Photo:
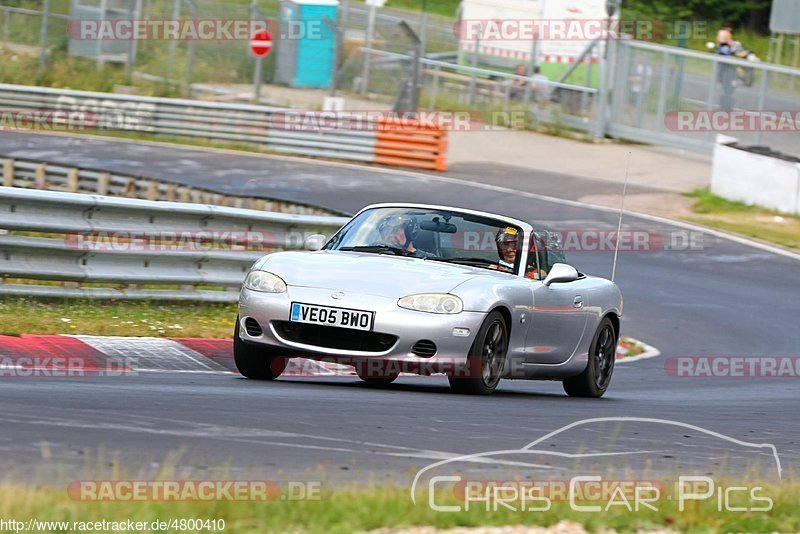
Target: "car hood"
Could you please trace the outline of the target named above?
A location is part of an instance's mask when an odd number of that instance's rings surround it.
[[[269,271],[279,276],[290,286],[315,287],[395,298],[417,293],[436,292],[449,292],[462,283],[470,279],[481,276],[497,277],[506,275],[478,268],[383,254],[328,251],[312,252],[281,252],[268,255],[257,263],[257,268]]]

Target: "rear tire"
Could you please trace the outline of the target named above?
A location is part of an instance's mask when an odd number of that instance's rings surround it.
[[[240,331],[239,317],[237,315],[233,338],[233,351],[235,364],[239,372],[244,376],[251,379],[264,380],[274,380],[285,370],[286,364],[286,358],[274,354],[274,350],[267,348],[248,344],[241,340],[239,335]]]
[[[452,391],[463,394],[486,395],[493,393],[497,387],[504,369],[508,345],[508,328],[502,315],[499,311],[495,310],[488,315],[478,332],[467,358],[467,372],[468,376],[464,378],[452,375],[448,377]]]
[[[600,323],[592,341],[589,352],[589,358],[586,369],[579,375],[563,380],[563,387],[568,396],[598,398],[606,392],[612,376],[616,357],[616,351],[618,336],[610,319],[606,316]]]

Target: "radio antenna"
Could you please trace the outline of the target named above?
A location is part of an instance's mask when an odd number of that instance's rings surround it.
[[[624,208],[624,203],[627,189],[629,174],[631,156],[631,152],[629,150],[628,156],[621,200],[619,214],[614,255],[612,266],[611,281],[614,283],[619,249],[621,227]]]

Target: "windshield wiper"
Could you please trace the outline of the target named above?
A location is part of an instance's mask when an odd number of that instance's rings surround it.
[[[411,255],[412,253],[400,247],[388,245],[367,245],[363,246],[355,246],[338,248],[341,251],[350,251],[372,253],[378,253],[389,252],[396,255],[407,256]]]
[[[444,258],[436,257],[434,258],[426,258],[426,260],[461,264],[477,266],[494,266],[498,265],[497,262],[492,261],[484,258],[468,257],[460,257]]]

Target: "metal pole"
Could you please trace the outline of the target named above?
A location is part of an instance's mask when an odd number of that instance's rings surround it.
[[[662,56],[662,63],[660,75],[659,96],[657,107],[657,128],[660,132],[665,128],[664,119],[666,107],[667,89],[667,85],[669,73],[669,57],[668,52],[665,51]],[[644,96],[644,83],[643,86],[643,92],[642,96]]]
[[[596,122],[594,136],[599,139],[604,137],[606,132],[607,124],[608,97],[611,74],[610,70],[609,51],[612,40],[609,39],[608,32],[606,32],[605,46],[601,58],[600,68],[601,78],[600,88],[597,94],[598,102]],[[610,17],[609,19],[609,27],[610,25]]]
[[[411,81],[410,107],[410,111],[416,113],[419,107],[419,103],[420,83],[419,85],[421,67],[422,51],[422,42],[418,40],[414,47],[414,52]]]
[[[104,65],[103,50],[102,43],[103,45],[103,39],[96,39],[95,44],[95,50],[96,64],[99,69]],[[107,15],[107,0],[100,0],[100,8],[101,18],[105,19]]]
[[[334,50],[333,65],[329,95],[329,96],[334,97],[337,95],[339,82],[339,66],[342,53],[342,45],[343,37],[341,29],[337,26],[338,25],[327,16],[322,19],[332,32],[334,40]]]
[[[531,55],[530,61],[528,67],[528,76],[530,77],[534,75],[535,69],[537,65],[538,56],[538,36],[535,34],[532,42]],[[526,80],[523,95],[523,99],[526,105],[527,105],[530,100],[531,92],[531,84]]]
[[[256,57],[253,76],[253,84],[254,88],[252,102],[254,103],[258,103],[260,99],[263,74],[263,57]],[[257,4],[257,0],[251,0],[250,7],[250,16],[251,20],[255,20],[260,15]]]
[[[132,78],[133,68],[137,53],[137,40],[133,37],[128,44],[128,54],[126,64],[126,77],[129,84]],[[135,19],[141,19],[141,0],[136,0],[133,9],[134,14],[132,18]]]
[[[437,64],[435,67],[434,74],[431,91],[429,105],[429,109],[434,110],[436,109],[436,104],[438,93],[438,89],[440,77],[440,66]]]
[[[480,31],[475,35],[474,47],[472,57],[471,65],[473,68],[470,77],[468,95],[468,105],[471,105],[473,103],[474,95],[476,87],[476,71],[473,69],[476,69],[478,65],[479,54],[480,38]]]
[[[185,82],[185,93],[189,96],[191,96],[191,89],[194,51],[195,47],[195,42],[193,39],[189,39],[187,43],[187,52],[184,76]],[[197,10],[196,6],[192,0],[185,0],[188,5],[189,5],[191,17],[195,20],[197,17]]]
[[[342,0],[341,4],[342,8],[342,11],[340,19],[340,26],[342,30],[342,34],[343,38],[346,38],[346,34],[348,26],[349,20],[349,0]]]
[[[4,10],[4,43],[8,44],[10,36],[10,13],[8,10]]]
[[[421,42],[421,49],[423,58],[426,54],[427,42],[428,19],[427,4],[427,0],[422,0],[422,10],[420,22],[420,33],[419,37]]]
[[[260,100],[262,81],[263,57],[257,57],[256,59],[254,73],[254,80],[253,78],[254,88],[253,103],[258,103]]]
[[[585,63],[586,63],[584,79],[584,87],[591,87],[591,81],[593,62],[593,53],[591,49],[585,57]],[[588,93],[582,91],[581,100],[581,109],[586,110],[588,105],[587,98],[588,100]]]
[[[43,5],[43,10],[40,34],[40,43],[39,66],[40,73],[43,71],[46,65],[47,57],[47,47],[48,21],[50,9],[50,0],[44,0]]]
[[[167,65],[170,66],[174,65],[177,47],[177,39],[172,39],[169,44],[168,61]],[[180,18],[181,4],[182,0],[173,0],[172,16],[172,20],[175,21]]]
[[[764,111],[766,100],[766,96],[768,84],[769,71],[763,69],[761,73],[762,77],[759,89],[758,101],[757,106],[757,111],[762,112]],[[755,144],[760,144],[762,140],[763,133],[761,129],[757,129],[755,139]]]
[[[713,111],[716,107],[716,89],[718,81],[719,71],[719,64],[715,57],[712,62],[712,70],[707,99],[707,111]],[[712,130],[708,129],[704,136],[705,140],[710,140],[712,137]]]
[[[362,70],[360,94],[366,94],[368,87],[369,72],[371,56],[369,51],[372,47],[373,36],[376,16],[376,5],[370,5],[369,10],[367,32],[365,40],[364,62]]]
[[[191,94],[192,73],[193,69],[193,61],[194,49],[195,45],[194,40],[189,39],[187,46],[187,53],[184,77],[185,77],[186,94],[190,96]]]

